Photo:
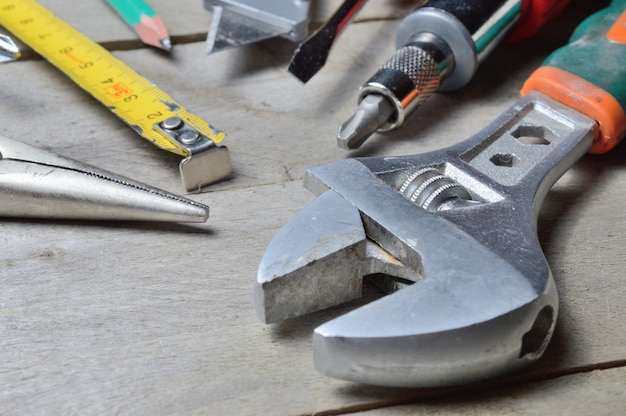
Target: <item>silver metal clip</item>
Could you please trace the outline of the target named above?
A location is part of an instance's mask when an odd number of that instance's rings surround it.
[[[164,134],[180,143],[189,151],[189,155],[178,164],[184,188],[188,191],[194,191],[223,179],[231,174],[231,162],[228,148],[224,146],[219,146],[212,140],[178,117],[172,117],[155,124],[155,128]]]

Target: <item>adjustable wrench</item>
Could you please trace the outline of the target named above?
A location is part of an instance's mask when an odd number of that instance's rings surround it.
[[[586,152],[603,153],[620,142],[626,130],[626,0],[614,0],[609,7],[587,18],[574,33],[568,45],[554,52],[523,86],[521,99],[484,129],[463,142],[438,151],[410,156],[349,159],[307,170],[304,186],[320,196],[283,226],[270,243],[260,263],[255,288],[255,304],[259,317],[268,324],[360,298],[363,276],[372,275],[392,293],[317,327],[313,337],[315,368],[325,375],[367,384],[412,387],[430,387],[467,383],[513,371],[539,359],[552,336],[558,312],[558,296],[551,272],[536,235],[537,216],[545,196],[557,179]]]

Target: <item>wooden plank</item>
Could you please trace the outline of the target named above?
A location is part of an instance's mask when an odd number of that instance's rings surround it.
[[[372,388],[324,378],[313,370],[310,338],[313,328],[359,303],[271,326],[259,323],[253,311],[251,290],[259,260],[275,231],[314,197],[300,185],[305,168],[351,156],[376,156],[408,154],[447,146],[477,131],[516,100],[521,82],[564,37],[550,32],[524,46],[500,48],[471,84],[459,93],[435,96],[399,130],[374,137],[359,151],[345,152],[335,146],[336,128],[354,109],[358,87],[392,53],[395,21],[365,21],[353,26],[341,36],[325,68],[305,86],[286,72],[292,45],[282,39],[205,57],[202,41],[177,46],[172,58],[149,48],[114,53],[194,112],[227,132],[234,168],[233,178],[189,196],[211,206],[211,219],[204,225],[106,224],[10,220],[0,222],[0,414],[66,413],[305,414],[375,408],[428,396],[431,392]],[[626,338],[622,248],[625,244],[624,221],[624,145],[607,156],[587,156],[560,180],[547,200],[539,222],[540,236],[562,297],[558,330],[543,361],[505,383],[519,383],[624,362]],[[0,66],[2,99],[0,133],[174,192],[183,192],[177,172],[178,159],[150,145],[44,61],[23,61]],[[99,6],[49,0],[73,21],[90,21],[103,37],[107,27],[119,27],[116,17]],[[515,389],[519,402],[537,400],[542,388]],[[459,413],[479,412],[491,403],[488,396],[470,404]],[[559,382],[553,387],[576,394],[575,383]],[[610,373],[615,386],[624,388],[623,373]],[[590,391],[609,382],[586,381]],[[133,39],[115,28],[115,39]],[[172,23],[173,34],[188,30]],[[493,409],[509,409],[503,404],[493,404]]]
[[[626,375],[626,368],[608,369],[562,377],[557,379],[507,388],[502,388],[469,395],[460,395],[450,399],[431,400],[410,405],[392,407],[355,413],[361,416],[371,416],[431,414],[436,416],[467,414],[494,415],[528,415],[551,414],[584,415],[594,414],[611,415],[622,414],[626,408],[626,391],[623,386]]]

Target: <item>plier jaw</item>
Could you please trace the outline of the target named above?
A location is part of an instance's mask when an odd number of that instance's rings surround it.
[[[286,223],[269,245],[259,268],[256,289],[257,310],[268,323],[292,317],[358,297],[361,286],[360,278],[376,272],[402,278],[397,291],[319,326],[315,331],[313,345],[316,368],[325,375],[368,384],[409,387],[431,387],[466,383],[502,374],[531,363],[541,356],[551,338],[558,312],[558,299],[552,274],[536,236],[537,216],[544,196],[559,177],[589,149],[599,130],[595,121],[540,94],[529,94],[479,133],[452,147],[429,153],[400,157],[351,159],[309,169],[304,184],[320,197]]]
[[[169,222],[204,222],[208,219],[209,207],[191,200],[65,157],[1,136],[0,137],[0,217],[55,219]]]

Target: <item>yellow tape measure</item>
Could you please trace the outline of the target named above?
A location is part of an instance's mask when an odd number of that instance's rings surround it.
[[[190,191],[218,180],[230,174],[230,160],[227,148],[216,146],[225,138],[225,133],[216,129],[197,116],[189,112],[167,94],[110,53],[59,18],[35,0],[0,0],[0,24],[72,79],[77,84],[92,95],[141,135],[158,147],[187,158],[180,165],[184,186]]]

